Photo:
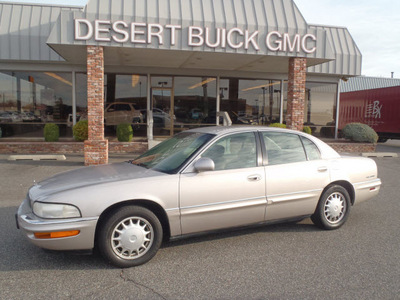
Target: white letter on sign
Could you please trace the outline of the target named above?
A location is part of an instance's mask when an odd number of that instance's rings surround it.
[[[101,33],[110,33],[110,29],[109,26],[105,27],[106,28],[101,28],[102,25],[111,25],[111,22],[109,21],[97,20],[95,22],[95,40],[97,41],[101,41],[108,42],[111,40],[109,36],[105,37],[101,37],[100,34]]]
[[[176,36],[175,38],[176,33],[176,29],[181,29],[181,26],[179,25],[166,25],[165,28],[167,28],[171,30],[171,37],[170,35],[171,46],[175,45],[176,41]]]
[[[203,29],[200,27],[193,26],[189,26],[188,41],[188,45],[191,46],[202,46],[204,43],[203,33]],[[196,42],[195,43],[193,39],[197,39],[198,41]],[[194,31],[197,31],[197,33],[194,33]]]
[[[158,41],[161,46],[163,43],[163,38],[162,34],[163,32],[163,28],[161,25],[157,24],[148,24],[147,35],[147,43],[150,44],[151,44],[151,40],[153,36],[158,38]],[[158,30],[154,32],[153,32],[152,28],[156,28]]]
[[[249,47],[249,43],[251,43],[253,45],[254,49],[258,51],[259,49],[259,47],[256,38],[259,32],[257,31],[256,31],[252,34],[249,37],[249,33],[247,29],[245,32],[245,49],[247,50]]]
[[[289,48],[289,52],[294,52],[295,48],[297,53],[300,52],[300,35],[298,34],[297,33],[294,37],[293,43],[291,43],[289,34],[288,33],[284,33],[283,51],[287,52],[287,48]]]
[[[266,38],[266,45],[269,50],[274,51],[281,51],[282,49],[282,42],[280,39],[282,36],[279,32],[275,31],[269,32]],[[272,42],[278,46],[275,46],[275,47],[271,45],[271,37],[274,35],[276,35],[279,39],[277,39],[276,41]]]
[[[112,36],[112,37],[115,42],[122,43],[126,43],[129,39],[129,35],[127,31],[121,28],[118,28],[119,24],[123,26],[121,27],[128,28],[128,24],[123,21],[117,21],[113,23],[112,27],[114,31],[115,32],[122,35],[124,37],[122,38],[117,37],[119,36],[113,35]]]
[[[93,27],[89,20],[83,19],[75,19],[75,40],[90,40],[88,39],[92,38],[93,32]],[[82,35],[81,26],[81,24],[85,24],[87,29],[87,33],[86,35]]]
[[[146,27],[146,24],[144,23],[131,23],[131,41],[132,43],[136,43],[145,44],[146,42],[146,41],[141,39],[137,39],[136,35],[145,35],[145,32],[142,30],[137,30],[137,27]]]
[[[315,52],[316,48],[315,46],[310,49],[308,49],[306,45],[307,43],[307,38],[309,38],[314,41],[316,41],[316,37],[312,34],[307,34],[302,38],[301,47],[302,45],[302,50],[307,53],[311,53]]]
[[[211,48],[215,48],[219,46],[220,44],[220,37],[221,39],[220,32],[220,28],[217,28],[216,30],[216,34],[215,43],[212,43],[210,40],[210,30],[207,26],[205,34],[205,42],[207,46]]]
[[[229,30],[227,34],[227,42],[230,47],[234,49],[237,49],[243,46],[243,42],[237,43],[239,44],[234,44],[232,41],[232,35],[235,31],[236,32],[240,35],[243,36],[243,31],[241,29],[237,28],[233,28]]]

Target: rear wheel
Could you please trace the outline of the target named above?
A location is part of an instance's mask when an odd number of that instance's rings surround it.
[[[346,221],[348,217],[350,210],[350,197],[346,189],[341,186],[337,185],[333,185],[324,192],[321,197],[315,212],[311,217],[311,219],[315,225],[323,229],[331,230],[336,229],[342,226]]]
[[[100,226],[98,234],[98,246],[102,255],[115,266],[123,268],[137,266],[148,262],[157,252],[162,242],[163,232],[161,224],[157,217],[148,209],[138,206],[126,206],[117,210]]]

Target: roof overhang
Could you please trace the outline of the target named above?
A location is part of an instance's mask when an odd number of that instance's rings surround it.
[[[233,2],[227,1],[220,4],[212,2],[214,7],[203,7],[203,14],[195,8],[197,1],[190,0],[186,1],[171,0],[161,5],[170,5],[156,11],[155,16],[147,9],[140,12],[141,6],[146,7],[146,0],[135,1],[136,7],[132,10],[120,8],[109,9],[110,0],[90,0],[84,11],[62,11],[46,43],[71,64],[86,64],[86,45],[104,46],[105,50],[104,65],[116,65],[158,67],[192,69],[211,69],[265,72],[287,72],[289,57],[307,57],[307,66],[313,66],[336,59],[324,29],[318,28],[311,28],[304,20],[293,1],[281,0],[278,6],[276,1],[264,0],[261,7],[259,1],[245,1],[245,7],[235,7]],[[174,17],[175,11],[182,12]],[[128,14],[133,10],[134,14]]]
[[[238,71],[286,73],[288,69],[289,57],[285,56],[274,56],[250,54],[203,52],[198,51],[172,50],[148,49],[117,47],[109,47],[105,46],[104,53],[104,62],[105,66],[125,66],[148,67],[191,69],[206,69],[215,70]],[[69,62],[75,64],[86,64],[86,60],[87,54],[86,45],[52,45],[53,49]],[[315,58],[309,58],[307,61],[307,68],[330,60]]]

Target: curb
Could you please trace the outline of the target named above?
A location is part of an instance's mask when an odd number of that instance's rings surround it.
[[[398,157],[398,155],[397,153],[385,152],[373,152],[369,153],[361,153],[361,156],[366,157]]]
[[[36,161],[43,160],[66,160],[66,159],[65,155],[12,155],[8,157],[9,162],[10,161],[23,160],[32,160]]]

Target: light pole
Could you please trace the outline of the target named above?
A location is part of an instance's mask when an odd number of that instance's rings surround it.
[[[261,88],[263,92],[263,101],[262,112],[261,116],[262,120],[262,125],[264,125],[265,121],[265,91],[266,87],[263,87]]]
[[[259,123],[259,105],[258,101],[260,100],[256,99],[255,98],[256,107],[257,123]]]

